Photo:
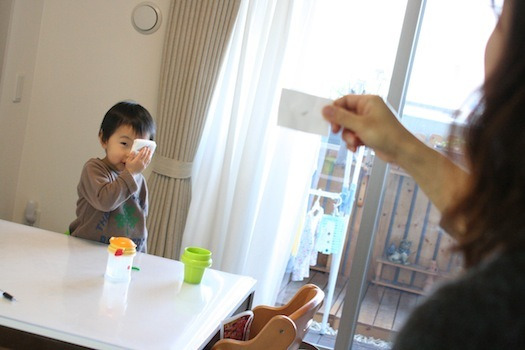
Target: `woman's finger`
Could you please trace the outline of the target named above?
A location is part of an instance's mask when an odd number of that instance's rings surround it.
[[[357,132],[359,132],[359,120],[358,116],[354,113],[343,108],[332,105],[328,105],[323,108],[322,113],[324,118],[333,125],[338,125],[341,127]],[[334,127],[331,128],[334,129]]]

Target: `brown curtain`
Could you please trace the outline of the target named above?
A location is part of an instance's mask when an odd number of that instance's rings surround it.
[[[150,197],[149,217],[147,224],[149,233],[148,242],[148,253],[174,259],[179,259],[182,237],[191,198],[191,172],[192,164],[199,142],[219,70],[231,35],[241,0],[174,0],[171,5],[162,61],[159,105],[157,119],[157,137],[158,149],[153,161],[153,171],[149,179]]]

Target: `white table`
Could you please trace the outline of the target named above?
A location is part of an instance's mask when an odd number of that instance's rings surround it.
[[[118,284],[105,281],[104,276],[107,259],[107,245],[0,220],[0,289],[8,292],[17,299],[13,302],[0,297],[0,348],[3,337],[2,333],[13,329],[31,334],[91,348],[106,349],[161,349],[192,350],[204,348],[216,334],[219,328],[220,321],[238,311],[250,307],[255,284],[255,280],[249,277],[235,275],[211,269],[206,269],[201,285],[183,284],[183,264],[177,261],[140,253],[135,258],[133,265],[139,267],[141,271],[133,271],[130,283]]]

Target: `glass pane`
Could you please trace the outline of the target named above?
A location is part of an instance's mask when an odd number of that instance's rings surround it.
[[[277,301],[278,306],[288,302],[297,290],[306,283],[316,284],[325,291],[325,303],[316,316],[306,340],[330,349],[334,347],[346,289],[357,233],[356,228],[358,224],[372,158],[372,154],[364,149],[359,153],[348,152],[339,135],[332,135],[323,139],[316,172],[312,176],[310,196],[305,206],[302,229],[296,234],[296,241]],[[307,39],[302,45],[300,57],[285,74],[285,87],[333,99],[349,93],[371,93],[386,96],[391,77],[407,0],[372,0],[361,1],[331,0],[317,2],[310,14]]]
[[[398,167],[389,165],[379,214],[365,296],[361,303],[356,333],[382,348],[388,348],[393,337],[403,324],[412,309],[440,282],[452,277],[461,268],[461,258],[449,250],[454,241],[439,226],[440,214],[410,176]],[[446,141],[452,118],[481,84],[483,77],[483,55],[485,43],[495,23],[495,17],[488,3],[471,0],[459,2],[451,0],[428,0],[422,25],[402,118],[402,122],[414,133],[432,147],[441,148]]]

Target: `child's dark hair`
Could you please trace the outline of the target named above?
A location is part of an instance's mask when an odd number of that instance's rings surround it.
[[[150,140],[154,139],[156,128],[155,124],[151,115],[144,107],[137,103],[130,101],[122,101],[111,107],[105,115],[101,124],[99,135],[103,142],[107,142],[111,135],[122,125],[127,125],[131,126],[134,132],[139,135],[150,134]]]

